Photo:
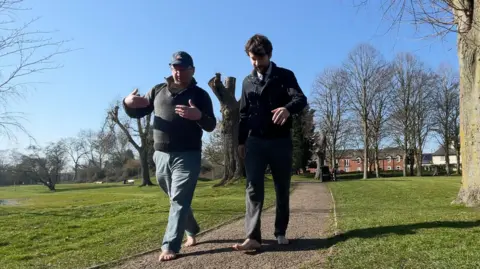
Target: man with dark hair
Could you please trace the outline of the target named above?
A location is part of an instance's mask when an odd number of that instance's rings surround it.
[[[272,172],[276,193],[276,207],[275,230],[274,234],[279,244],[289,244],[285,236],[289,220],[289,195],[292,161],[292,146],[291,131],[292,123],[290,115],[301,112],[307,106],[307,100],[301,89],[293,72],[287,69],[279,67],[271,60],[273,48],[268,38],[262,35],[256,34],[248,40],[245,46],[245,52],[249,57],[254,69],[243,81],[240,105],[240,121],[238,141],[238,152],[245,160],[245,164],[247,180],[246,193],[246,211],[245,226],[247,239],[241,244],[237,244],[232,247],[237,250],[250,250],[260,248],[262,241],[260,220],[264,199],[264,174],[268,164]]]
[[[156,167],[156,177],[160,187],[170,197],[170,209],[168,222],[162,245],[162,252],[158,260],[163,261],[175,259],[181,247],[181,243],[185,232],[187,233],[187,241],[185,246],[192,246],[196,244],[195,236],[200,230],[191,210],[191,203],[201,167],[201,152],[203,131],[212,132],[216,126],[216,121],[210,96],[206,91],[196,85],[196,81],[193,77],[195,70],[192,57],[187,52],[179,51],[173,55],[170,65],[172,75],[166,79],[165,83],[158,84],[149,91],[144,97],[138,96],[137,88],[123,100],[126,114],[133,118],[141,118],[154,112],[153,134],[155,151],[153,157]]]

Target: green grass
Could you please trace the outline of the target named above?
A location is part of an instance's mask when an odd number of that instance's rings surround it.
[[[0,268],[83,268],[160,247],[170,207],[168,199],[158,186],[140,188],[136,185],[108,184],[57,184],[57,193],[52,193],[42,186],[0,187],[0,199],[18,199],[20,205],[0,205]],[[244,213],[245,207],[244,181],[228,187],[211,188],[215,182],[199,181],[192,206],[195,215],[203,231]],[[265,206],[274,204],[273,183],[270,179],[266,184],[266,193]]]
[[[335,196],[339,229],[341,234],[331,238],[328,245],[334,245],[334,251],[328,262],[330,268],[457,268],[480,268],[480,210],[451,205],[456,196],[460,186],[460,177],[454,177],[448,178],[432,177],[430,178],[401,178],[341,181],[327,183]]]

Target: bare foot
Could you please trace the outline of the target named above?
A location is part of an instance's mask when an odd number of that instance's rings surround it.
[[[242,251],[249,250],[256,250],[260,248],[261,246],[261,244],[257,241],[253,239],[247,239],[241,244],[236,244],[232,247],[236,250]]]
[[[187,236],[187,239],[184,245],[186,247],[190,247],[195,246],[197,242],[196,243],[196,238],[193,236]]]
[[[168,261],[172,260],[176,258],[176,254],[172,251],[168,250],[166,251],[162,251],[159,257],[159,261]]]

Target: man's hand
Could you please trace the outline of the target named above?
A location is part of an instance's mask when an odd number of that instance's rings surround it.
[[[278,124],[283,125],[286,121],[290,115],[289,111],[284,107],[281,107],[270,111],[275,114],[273,115],[272,119],[275,124]]]
[[[245,145],[238,145],[238,153],[240,157],[240,158],[244,159],[245,157]]]
[[[138,89],[135,89],[131,94],[126,97],[124,101],[127,107],[132,108],[144,108],[150,105],[149,100],[143,97],[139,96],[138,91]]]
[[[192,103],[192,100],[189,100],[189,106],[181,105],[177,105],[175,109],[175,113],[179,115],[181,117],[191,120],[198,120],[201,118],[202,114],[200,110]]]

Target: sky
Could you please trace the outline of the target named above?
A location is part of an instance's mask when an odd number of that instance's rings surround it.
[[[237,98],[240,94],[241,81],[251,70],[250,62],[244,51],[244,46],[249,37],[257,33],[265,34],[273,43],[273,60],[277,65],[288,68],[294,72],[305,94],[309,97],[314,79],[325,68],[341,65],[351,50],[360,43],[368,43],[376,47],[388,61],[393,59],[398,52],[413,52],[433,70],[444,63],[458,69],[458,60],[456,54],[456,38],[453,33],[443,40],[418,38],[410,25],[385,31],[390,25],[389,21],[382,20],[382,13],[379,9],[378,0],[365,7],[355,7],[355,0],[289,1],[268,0],[260,1],[191,0],[175,1],[147,0],[138,1],[88,0],[45,0],[39,1],[25,0],[23,6],[30,9],[16,13],[18,20],[27,21],[32,18],[41,17],[32,27],[39,30],[54,31],[51,35],[55,40],[70,40],[64,47],[74,50],[55,59],[63,68],[40,73],[27,80],[41,83],[34,84],[35,88],[27,92],[25,98],[11,105],[10,110],[24,113],[27,120],[24,125],[40,145],[66,137],[76,136],[81,129],[99,129],[105,118],[109,105],[127,95],[136,87],[143,94],[170,74],[168,63],[173,53],[179,50],[187,51],[192,55],[196,68],[195,77],[201,87],[211,94],[216,114],[220,117],[220,104],[207,85],[209,79],[219,72],[224,76],[237,77]],[[17,141],[0,138],[0,149],[25,148],[31,141],[19,132]],[[434,151],[437,146],[434,140],[426,146],[426,152]]]

